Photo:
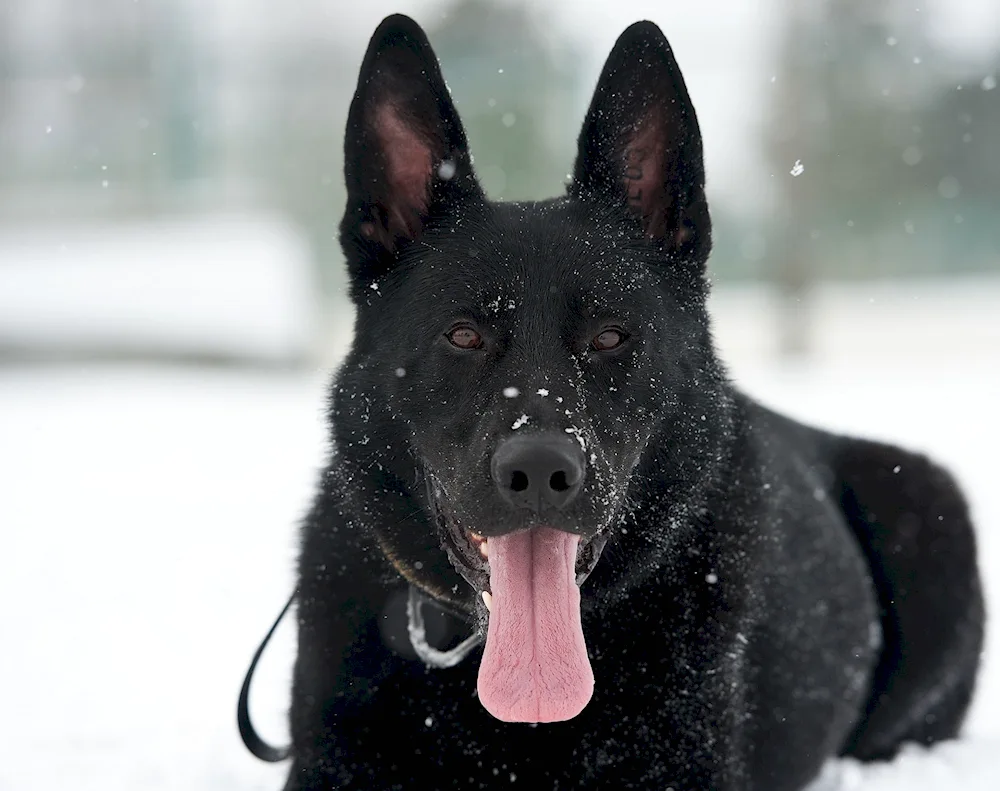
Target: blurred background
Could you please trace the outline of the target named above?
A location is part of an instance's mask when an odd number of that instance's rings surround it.
[[[283,768],[261,766],[240,751],[232,711],[245,662],[290,588],[297,520],[306,506],[325,447],[321,420],[327,379],[350,340],[352,319],[335,231],[343,207],[342,133],[361,58],[374,27],[388,12],[407,12],[426,28],[467,129],[481,181],[495,200],[535,199],[560,193],[571,169],[576,135],[604,59],[618,34],[637,18],[658,22],[675,49],[702,124],[716,243],[710,263],[717,339],[735,380],[770,404],[827,427],[889,439],[935,454],[964,481],[978,522],[990,600],[1000,608],[1000,498],[996,484],[1000,389],[1000,5],[993,0],[651,0],[531,3],[527,0],[301,0],[283,5],[253,0],[0,0],[0,632],[13,647],[0,655],[0,742],[15,748],[0,764],[0,789],[99,788],[277,788]],[[1000,788],[998,642],[993,636],[969,736],[991,742],[965,788]],[[286,629],[262,669],[253,705],[266,735],[282,740],[293,639]]]

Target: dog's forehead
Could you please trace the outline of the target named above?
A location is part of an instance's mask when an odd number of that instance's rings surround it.
[[[427,260],[434,259],[424,274],[435,282],[439,295],[452,302],[475,304],[490,313],[520,307],[537,308],[568,301],[589,312],[608,310],[649,290],[654,278],[633,245],[619,233],[582,221],[572,210],[559,204],[497,204],[484,221],[459,225],[427,241]]]

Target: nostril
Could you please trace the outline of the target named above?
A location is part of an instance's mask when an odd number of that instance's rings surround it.
[[[555,491],[560,492],[568,490],[569,486],[565,472],[560,470],[554,473],[550,476],[549,483],[550,488]]]
[[[528,476],[522,471],[513,471],[512,475],[510,487],[512,491],[519,492],[527,490],[529,485]]]

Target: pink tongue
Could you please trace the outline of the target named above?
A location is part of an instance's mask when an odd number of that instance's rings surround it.
[[[594,679],[587,653],[580,617],[580,593],[575,581],[575,565],[579,536],[545,527],[489,539],[489,557],[492,603],[485,648],[478,675],[478,692],[481,703],[496,718],[509,722],[552,722],[571,719],[581,712],[592,696]]]

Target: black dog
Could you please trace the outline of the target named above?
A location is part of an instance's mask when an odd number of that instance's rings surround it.
[[[926,458],[889,446],[823,433],[770,412],[733,388],[714,352],[705,302],[710,233],[700,135],[693,107],[667,41],[652,23],[635,24],[620,37],[606,65],[582,129],[572,182],[565,197],[538,203],[490,203],[477,183],[461,124],[424,33],[406,17],[393,16],[378,27],[363,63],[346,135],[347,207],[340,229],[357,315],[354,345],[333,386],[330,414],[335,449],[303,531],[298,590],[298,648],[291,713],[293,765],[286,789],[755,789],[800,790],[830,757],[889,758],[907,740],[928,743],[956,736],[972,692],[982,640],[983,607],[967,507],[953,480]]]

